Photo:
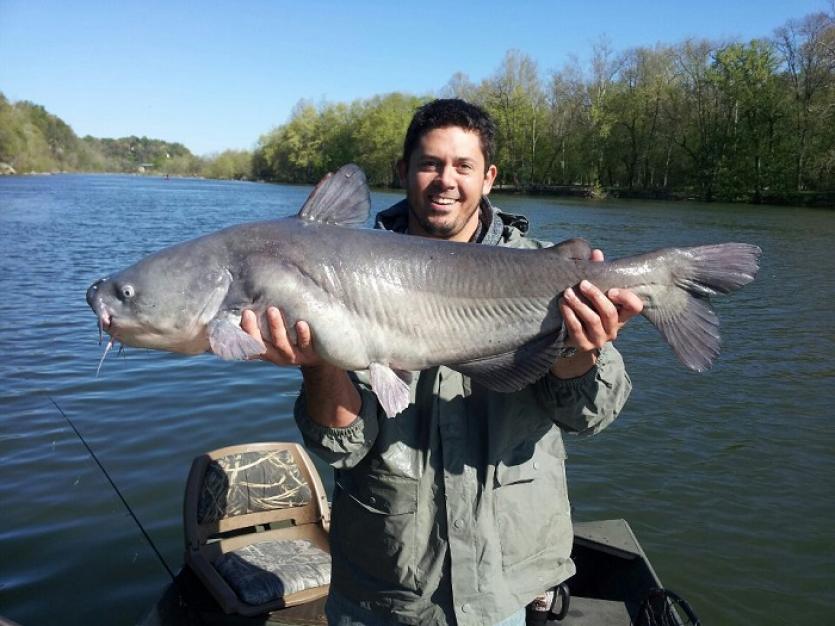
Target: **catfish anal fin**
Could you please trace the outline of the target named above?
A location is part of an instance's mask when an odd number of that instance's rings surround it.
[[[502,392],[516,391],[538,380],[545,375],[553,364],[563,343],[562,334],[550,335],[535,338],[514,351],[449,366],[450,368],[470,377],[476,382],[491,390]]]

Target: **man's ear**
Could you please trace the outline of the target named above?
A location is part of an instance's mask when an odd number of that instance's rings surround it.
[[[497,175],[497,169],[496,165],[490,165],[485,173],[482,190],[482,195],[485,196],[489,194],[491,190]]]
[[[408,166],[407,162],[403,158],[399,158],[396,164],[396,169],[400,184],[401,188],[406,189],[408,188],[407,180]]]

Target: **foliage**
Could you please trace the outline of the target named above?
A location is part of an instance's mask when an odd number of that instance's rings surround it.
[[[324,103],[317,107],[311,101],[301,100],[296,104],[288,122],[261,137],[254,156],[256,174],[259,178],[284,182],[305,183],[315,182],[327,173],[349,162],[355,162],[363,168],[370,183],[377,185],[390,185],[395,183],[395,165],[401,154],[403,137],[414,110],[428,99],[397,93],[352,102],[350,105]]]
[[[89,136],[79,138],[64,121],[46,111],[44,107],[25,101],[12,103],[0,92],[0,162],[9,163],[17,172],[98,171],[135,173],[142,170],[152,173],[185,176],[208,176],[216,178],[248,179],[253,177],[252,153],[243,151],[227,151],[206,159],[195,156],[182,144],[136,136],[100,139]]]

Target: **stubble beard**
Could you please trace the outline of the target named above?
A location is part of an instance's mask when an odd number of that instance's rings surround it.
[[[469,222],[473,214],[479,212],[479,205],[478,203],[463,221],[456,218],[440,223],[430,220],[428,216],[419,214],[413,207],[410,201],[409,206],[409,213],[411,217],[420,227],[424,236],[433,238],[448,239],[458,234]]]

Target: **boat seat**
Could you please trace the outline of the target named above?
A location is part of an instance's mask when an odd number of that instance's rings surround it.
[[[194,460],[187,482],[184,505],[184,523],[186,546],[185,561],[225,612],[248,616],[257,615],[321,598],[328,593],[331,565],[328,537],[330,514],[326,495],[319,475],[303,448],[295,443],[256,443],[223,448],[202,455]]]

